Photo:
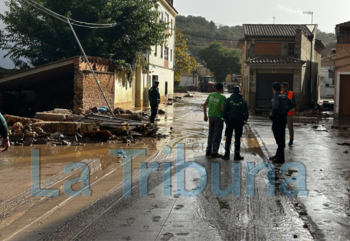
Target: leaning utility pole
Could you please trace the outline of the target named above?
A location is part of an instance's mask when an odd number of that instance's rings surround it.
[[[67,21],[79,46],[90,69],[100,90],[105,100],[106,104],[107,104],[112,116],[114,117],[114,111],[111,107],[108,101],[100,84],[89,61],[81,44],[79,40],[69,19],[67,19]]]

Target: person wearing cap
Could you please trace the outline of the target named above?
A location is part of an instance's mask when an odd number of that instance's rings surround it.
[[[209,130],[208,141],[207,145],[206,156],[210,156],[213,158],[223,157],[218,152],[220,145],[222,137],[223,124],[222,113],[224,105],[226,98],[223,94],[224,91],[223,86],[220,82],[216,86],[217,91],[209,95],[203,106],[204,118],[205,123],[209,120]],[[207,106],[209,106],[209,119],[207,113]]]
[[[294,138],[293,119],[293,116],[295,112],[296,101],[295,96],[293,91],[289,91],[289,84],[286,82],[285,82],[281,84],[281,89],[282,89],[281,93],[286,95],[293,103],[293,108],[289,111],[287,113],[287,125],[289,132],[290,140],[288,144],[290,146],[294,145],[293,144]]]
[[[239,161],[244,159],[240,154],[241,139],[243,131],[243,126],[247,121],[249,117],[249,112],[247,102],[240,93],[240,86],[233,86],[233,94],[226,100],[223,111],[223,118],[226,123],[226,129],[225,133],[226,137],[225,150],[225,154],[223,158],[225,160],[230,160],[231,143],[233,132],[235,129],[234,160]]]
[[[155,80],[153,86],[149,89],[148,94],[148,96],[151,108],[151,113],[150,122],[153,124],[155,120],[156,114],[157,116],[158,107],[160,103],[160,95],[158,90],[159,82],[159,81]]]
[[[0,114],[0,134],[3,139],[2,142],[2,148],[5,148],[0,152],[4,152],[8,150],[10,146],[10,144],[8,136],[8,128],[7,123],[5,119],[1,113]]]
[[[286,95],[281,93],[281,85],[278,81],[272,84],[272,91],[274,95],[272,99],[272,111],[270,114],[270,118],[272,121],[272,129],[276,142],[278,146],[277,151],[275,155],[269,158],[271,160],[275,163],[285,163],[284,147],[285,149],[285,130],[287,122],[287,112],[293,108],[293,103]]]

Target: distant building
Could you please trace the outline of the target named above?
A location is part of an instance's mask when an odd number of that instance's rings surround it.
[[[183,72],[181,78],[180,86],[187,87],[193,87],[197,88],[198,84],[198,76],[197,72],[192,72],[188,77],[187,73]]]
[[[321,53],[325,48],[321,41],[316,39],[317,25],[286,25],[276,24],[272,25],[258,24],[244,24],[243,27],[245,37],[239,41],[239,47],[242,51],[242,93],[247,101],[250,109],[254,109],[258,107],[271,107],[272,87],[272,82],[289,82],[290,89],[294,91],[297,101],[297,112],[309,108],[318,103],[320,96],[320,79]]]
[[[321,98],[333,98],[334,96],[334,72],[336,53],[335,55],[336,51],[335,49],[325,49],[322,53],[323,59],[322,57],[321,66],[321,90],[320,94]]]
[[[350,63],[350,22],[347,22],[336,25],[337,44],[336,48],[335,71],[335,81],[334,102],[335,100],[334,110],[335,116],[338,117],[350,116]]]
[[[197,68],[197,74],[198,72],[199,76],[203,77],[212,76],[214,75],[210,72],[210,70],[206,68],[203,64],[199,64]]]

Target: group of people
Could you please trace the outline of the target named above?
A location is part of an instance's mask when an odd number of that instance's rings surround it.
[[[227,99],[223,94],[224,90],[223,85],[220,83],[216,85],[217,91],[208,96],[203,106],[204,117],[204,121],[209,121],[209,131],[206,156],[210,156],[213,158],[221,158],[225,160],[230,160],[230,156],[233,132],[235,130],[234,157],[234,161],[240,161],[245,159],[241,155],[241,139],[243,132],[243,126],[247,123],[249,116],[249,112],[247,102],[240,92],[240,86],[233,86],[233,94]],[[295,97],[293,92],[289,90],[289,86],[287,82],[280,84],[279,82],[275,82],[272,86],[273,97],[271,101],[272,103],[272,110],[270,114],[270,118],[272,121],[272,129],[278,148],[276,154],[268,159],[276,163],[284,163],[285,161],[284,153],[285,143],[285,130],[287,122],[290,136],[289,146],[293,145],[294,138],[293,119],[294,109],[296,105]],[[218,153],[221,144],[222,134],[224,126],[224,121],[226,125],[225,135],[226,137],[224,156]],[[207,112],[207,108],[209,107],[208,115]]]

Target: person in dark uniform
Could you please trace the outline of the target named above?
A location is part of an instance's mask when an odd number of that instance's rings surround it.
[[[157,115],[158,107],[160,103],[160,95],[158,90],[159,82],[160,81],[156,81],[158,80],[154,81],[154,85],[149,89],[148,96],[151,108],[151,113],[150,122],[153,123],[154,123],[156,115]]]
[[[3,139],[2,140],[2,148],[5,148],[0,152],[4,152],[8,150],[10,146],[10,144],[8,136],[8,128],[7,123],[5,119],[0,112],[0,134]]]
[[[226,129],[225,134],[226,138],[225,149],[225,154],[223,158],[225,160],[230,160],[231,141],[233,133],[233,130],[235,130],[235,139],[234,160],[239,161],[244,159],[240,154],[241,139],[243,131],[243,127],[249,118],[249,114],[247,102],[240,93],[240,86],[233,86],[233,94],[226,101],[224,107],[223,114],[223,118],[226,123]]]
[[[285,130],[287,122],[287,112],[293,108],[293,102],[289,99],[287,95],[281,93],[281,85],[278,81],[272,84],[272,90],[274,94],[272,101],[272,111],[270,114],[270,118],[272,121],[272,129],[278,148],[275,156],[268,158],[275,163],[285,163],[284,147],[285,149]]]

